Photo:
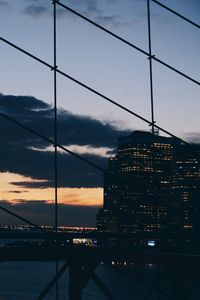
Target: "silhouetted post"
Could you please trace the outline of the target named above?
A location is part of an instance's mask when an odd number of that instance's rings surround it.
[[[81,300],[82,298],[82,288],[83,290],[82,281],[82,267],[80,263],[78,262],[73,261],[70,265],[69,268],[69,300]]]
[[[69,300],[81,300],[82,298],[82,292],[83,290],[87,285],[90,279],[96,268],[97,264],[96,260],[88,257],[85,257],[81,259],[76,255],[75,255],[71,261],[69,267]]]

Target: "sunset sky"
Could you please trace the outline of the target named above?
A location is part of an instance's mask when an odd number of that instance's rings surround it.
[[[148,60],[146,56],[127,46],[95,28],[59,6],[57,26],[57,65],[61,70],[150,120],[150,104]],[[1,118],[0,123],[1,140],[0,173],[0,197],[2,205],[40,224],[53,224],[54,183],[53,178],[53,149],[47,142]],[[116,147],[118,137],[137,129],[150,130],[147,125],[58,74],[58,127],[59,143],[106,169],[108,158]],[[49,138],[53,138],[53,73],[49,69],[0,41],[1,72],[0,89],[0,110],[41,133]],[[199,86],[153,61],[155,118],[158,125],[189,141],[198,142],[200,138],[199,122],[200,100]],[[58,195],[60,224],[75,225],[95,225],[96,212],[103,202],[103,176],[101,172],[63,152],[59,152],[59,188]],[[19,1],[7,0],[0,2],[0,36],[21,47],[53,65],[53,39],[52,0],[23,0]],[[152,24],[152,54],[199,81],[200,61],[199,57],[200,49],[199,29],[185,22],[151,2]],[[148,52],[146,0],[62,0],[61,2],[71,7]],[[200,2],[196,0],[160,0],[165,4],[197,23],[200,23]],[[1,222],[17,223],[17,221],[0,212]]]

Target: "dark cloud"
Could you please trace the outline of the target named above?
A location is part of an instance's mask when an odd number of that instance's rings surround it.
[[[83,7],[85,13],[89,14],[98,15],[102,14],[102,10],[100,9],[97,1],[93,0],[89,0],[85,2],[85,7]]]
[[[103,183],[103,177],[101,172],[100,172],[76,158],[75,158],[68,154],[58,154],[58,183],[59,187],[101,187]],[[43,152],[31,150],[30,151],[24,150],[22,155],[26,155],[25,159],[20,159],[21,167],[17,166],[15,171],[18,172],[18,167],[21,175],[30,176],[34,179],[42,180],[35,182],[16,182],[15,185],[20,186],[24,188],[43,188],[50,187],[54,186],[54,166],[53,162],[54,154],[51,152]],[[107,159],[105,158],[94,155],[86,155],[81,155],[81,156],[101,166],[106,168],[107,163]]]
[[[90,1],[82,2],[83,3],[76,6],[76,3],[72,2],[71,5],[71,7],[73,7],[79,11],[84,15],[85,15],[90,18],[97,23],[103,26],[110,27],[117,27],[121,25],[124,25],[124,23],[123,19],[119,16],[112,13],[108,13],[108,11],[101,5],[102,3],[97,1],[91,0]],[[109,5],[112,5],[111,6],[115,4],[113,1],[111,4],[111,2],[108,4],[106,1],[106,7]]]
[[[8,3],[5,1],[0,1],[0,15],[7,13],[8,11],[12,11],[13,7]]]
[[[8,192],[10,193],[14,193],[18,194],[27,192],[29,191],[24,190],[22,191],[16,190],[12,190]],[[6,191],[6,193],[7,193],[7,192]]]
[[[80,1],[82,0],[70,0],[72,1],[68,1],[67,5],[73,9],[89,17],[96,22],[101,24],[105,26],[109,26],[116,27],[120,25],[124,25],[123,21],[120,17],[113,14],[112,13],[108,15],[108,14],[103,7],[102,3],[98,1],[94,0]],[[23,13],[29,16],[37,18],[40,17],[48,16],[52,16],[52,6],[48,3],[44,1],[39,1],[41,2],[31,0],[27,6],[27,3],[24,9],[23,8]],[[74,15],[64,8],[57,5],[57,17],[59,18],[65,16],[70,17],[74,17]],[[111,1],[110,0],[110,4],[106,3],[106,6],[110,6],[115,5],[115,0]]]
[[[10,8],[10,5],[5,1],[0,1],[0,8],[2,9],[7,8],[5,9]]]
[[[113,156],[117,154],[117,149],[116,148],[114,149],[109,150],[105,153],[108,154],[106,155]]]
[[[100,15],[95,18],[95,22],[98,22],[96,23],[101,24],[107,27],[117,27],[123,24],[124,24],[119,16],[115,15],[109,16],[102,15],[102,16]]]
[[[188,142],[193,143],[198,143],[199,145],[200,141],[200,133],[196,132],[192,132],[184,135],[184,140],[185,138]]]
[[[42,5],[29,5],[25,7],[23,11],[26,14],[33,17],[40,17],[44,15],[48,12],[48,8]]]
[[[36,205],[40,206],[42,203],[42,205],[46,204],[50,204],[48,203],[53,204],[51,203],[47,200],[31,200],[19,199],[15,199],[13,204],[11,205],[14,207],[15,207],[19,204],[30,205],[31,208],[32,206]]]
[[[15,185],[27,188],[45,188],[49,186],[53,186],[54,170],[54,153],[50,151],[43,151],[46,147],[50,146],[47,142],[7,120],[1,117],[0,128],[2,142],[0,150],[0,172],[10,172],[19,174],[39,180],[38,182],[14,182]],[[111,125],[103,123],[89,117],[76,115],[62,109],[58,110],[58,139],[60,144],[68,146],[73,145],[97,147],[103,147],[114,148],[117,142],[118,137],[128,134],[130,132],[117,129]],[[25,96],[8,96],[0,95],[0,110],[31,128],[39,132],[48,138],[53,139],[53,110],[50,105],[33,97]],[[102,174],[97,170],[67,153],[58,153],[58,180],[59,186],[66,187],[98,187],[102,186],[103,178]],[[107,165],[107,158],[94,154],[84,153],[80,155],[105,169]]]
[[[50,17],[53,15],[53,11],[51,6],[46,3],[42,4],[33,3],[33,4],[28,5],[22,10],[23,14],[30,16],[34,18],[39,18],[46,17],[44,16]],[[57,17],[60,18],[67,15],[68,17],[69,13],[67,10],[66,10],[60,7],[57,7],[56,13],[57,11]]]
[[[1,200],[1,204],[4,208],[8,209],[17,214],[25,218],[29,218],[29,220],[40,225],[50,225],[54,224],[54,204],[44,200],[32,201],[28,201],[19,199],[14,205],[9,201]],[[96,215],[99,207],[95,207],[77,206],[71,205],[59,204],[58,206],[59,222],[60,226],[64,224],[71,226],[95,226],[96,222]],[[4,212],[0,210],[1,224],[21,224],[22,222]]]
[[[18,182],[20,181],[14,182],[16,181],[11,182],[11,184],[21,187],[28,188],[37,188],[44,189],[50,187],[48,186],[53,186],[53,180],[48,180],[44,181],[38,181],[34,182],[24,181]]]

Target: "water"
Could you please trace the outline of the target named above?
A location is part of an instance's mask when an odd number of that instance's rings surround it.
[[[2,262],[0,265],[0,300],[35,300],[51,279],[55,273],[55,262]],[[144,266],[135,265],[128,269],[124,269],[129,274],[128,276],[121,273],[123,270],[118,271],[104,265],[98,265],[96,272],[101,279],[112,292],[117,299],[122,300],[130,300],[134,299],[138,300],[142,300],[149,290],[151,285],[157,280],[158,276],[157,270],[155,266],[148,265]],[[150,295],[149,300],[159,300],[172,299],[172,295],[170,293],[172,281],[168,273],[160,285],[161,293],[154,292]],[[190,272],[190,278],[187,282],[188,288],[188,300],[199,300],[200,290],[199,284],[200,280],[198,272]],[[91,281],[83,292],[83,300],[105,300],[107,299],[102,293],[100,289]],[[68,293],[67,289],[68,285],[68,272],[66,271],[59,281],[59,299],[61,300],[68,299]],[[45,299],[50,300],[55,300],[55,288],[52,288],[49,292]],[[129,278],[131,276],[134,280]]]

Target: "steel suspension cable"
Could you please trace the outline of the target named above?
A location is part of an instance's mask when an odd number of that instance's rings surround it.
[[[167,10],[179,17],[189,23],[193,25],[199,29],[200,27],[200,25],[189,19],[177,12],[173,10],[167,6],[156,0],[150,0],[153,2],[157,4]]]
[[[69,11],[73,14],[81,18],[99,29],[107,33],[117,39],[128,45],[133,48],[144,54],[148,56],[148,52],[147,52],[139,47],[135,45],[123,38],[109,30],[95,22],[73,9],[59,1],[57,1],[57,4],[65,9]]]
[[[57,147],[58,140],[57,135],[58,137],[57,118],[57,74],[56,70],[57,66],[57,40],[56,35],[57,31],[56,24],[57,19],[56,12],[57,14],[56,0],[52,1],[53,7],[53,55],[54,67],[53,74],[54,80],[53,84],[54,88],[54,198],[55,204],[54,202],[55,214],[55,223],[56,243],[57,248],[58,246],[58,235],[57,237],[58,231],[58,145]],[[59,281],[58,274],[58,261],[56,258],[55,265],[56,279],[55,283],[56,295],[56,300],[60,299],[59,298],[59,289],[58,285]]]
[[[56,67],[56,72],[57,72],[67,78],[81,86],[97,95],[107,101],[111,103],[125,111],[136,117],[151,126],[152,124],[152,122],[138,114],[129,109],[117,102],[106,96],[94,89],[85,84],[69,75],[62,71],[57,68]],[[18,50],[23,53],[37,61],[46,66],[52,70],[54,70],[54,67],[50,64],[42,60],[36,56],[28,52],[5,39],[1,37],[0,36],[0,40],[1,40],[7,44]],[[154,123],[154,127],[156,127],[156,128],[170,136],[175,138],[186,144],[188,144],[187,142],[175,135],[161,127],[155,124]]]
[[[58,190],[57,192],[58,186],[58,165],[57,148],[58,140],[57,135],[58,137],[57,120],[57,74],[56,70],[57,66],[57,58],[56,47],[57,49],[56,40],[56,1],[54,1],[52,2],[53,6],[53,32],[54,40],[53,38],[54,66],[53,70],[54,76],[53,75],[54,79],[54,171],[55,191],[55,230],[57,234],[58,228],[58,208],[57,210],[58,202]]]
[[[152,55],[151,38],[151,30],[150,13],[150,2],[151,1],[147,0],[147,11],[148,29],[148,36],[149,54],[149,70],[150,88],[150,92],[151,108],[151,112],[152,130],[152,134],[154,134],[154,125],[155,121],[154,116],[154,104],[153,87],[153,79],[152,62]]]
[[[1,205],[0,206],[0,210],[1,210],[7,213],[8,214],[9,214],[18,219],[21,221],[22,221],[28,224],[29,225],[33,226],[33,227],[42,231],[46,231],[47,230],[34,223],[26,218],[22,217],[19,215],[6,208]]]
[[[151,33],[151,21],[150,4],[150,0],[146,0],[147,8],[147,18],[148,36],[149,56],[149,72],[150,88],[150,92],[151,110],[152,130],[152,132],[153,136],[155,132],[154,127],[155,123],[154,114],[154,104],[153,85],[153,79],[152,60],[152,52]],[[151,165],[153,169],[153,171],[151,174],[152,187],[154,185],[155,175],[155,157],[154,138],[153,140],[152,150],[151,161]],[[156,200],[155,202],[155,213],[154,211],[155,217],[155,222],[156,230],[158,227],[158,212],[157,214],[158,208],[158,204]]]
[[[52,139],[48,138],[45,136],[27,126],[11,117],[6,114],[2,112],[0,112],[0,116],[12,122],[13,123],[37,136],[49,143],[53,145],[55,145],[55,143]],[[82,161],[98,170],[102,172],[105,172],[105,170],[101,167],[87,159],[79,155],[74,152],[63,146],[58,143],[57,142],[57,147],[62,150],[68,153]]]
[[[58,0],[57,3],[58,5],[62,7],[81,18],[86,21],[105,32],[129,46],[149,57],[149,53],[137,46],[123,38],[109,30],[95,22],[81,14],[76,11],[68,6],[64,4]],[[157,59],[155,55],[152,55],[151,58],[162,65],[169,69],[186,78],[196,84],[200,85],[200,82],[197,80],[191,77],[179,70],[172,66],[168,64],[162,60],[158,58]]]
[[[39,137],[53,145],[55,145],[55,141],[52,140],[48,138],[34,130],[25,125],[11,117],[1,112],[0,111],[0,116],[6,119],[24,129]],[[57,147],[70,154],[87,164],[104,173],[105,171],[104,169],[90,161],[77,154],[63,146],[57,143]],[[26,218],[22,217],[15,213],[7,209],[2,206],[0,206],[0,210],[1,210],[7,213],[24,222],[36,228],[37,229],[44,231],[47,231],[38,225],[30,221]]]
[[[68,260],[67,262],[63,264],[63,265],[57,273],[56,276],[53,277],[44,289],[37,298],[37,300],[41,300],[45,298],[49,291],[57,281],[63,274],[65,272],[69,265],[69,264]]]

